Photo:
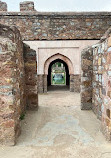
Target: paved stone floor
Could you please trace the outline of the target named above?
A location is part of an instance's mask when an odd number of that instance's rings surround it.
[[[77,93],[72,93],[68,91],[51,91],[48,93],[39,95],[39,111],[28,111],[25,118],[22,122],[22,135],[18,138],[17,145],[13,147],[6,147],[0,146],[0,158],[111,158],[111,143],[106,142],[100,130],[100,122],[93,113],[92,111],[80,111],[80,95]]]

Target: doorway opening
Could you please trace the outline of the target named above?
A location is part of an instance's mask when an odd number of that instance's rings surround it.
[[[48,69],[47,82],[48,91],[57,90],[69,90],[70,79],[69,70],[67,65],[64,61],[60,59],[55,59],[57,60],[52,61],[50,64]]]

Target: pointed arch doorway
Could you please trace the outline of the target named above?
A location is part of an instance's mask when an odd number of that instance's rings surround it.
[[[54,87],[54,84],[52,80],[54,79],[56,80],[55,85],[57,89],[61,87],[62,88],[63,86],[67,86],[65,87],[68,91],[69,88],[72,93],[74,90],[74,84],[73,75],[74,77],[73,65],[69,58],[67,58],[67,57],[63,55],[58,53],[59,54],[56,54],[47,59],[44,66],[44,92],[47,92],[49,86],[50,87],[52,84]],[[61,71],[54,73],[56,72],[53,72],[54,65],[57,65],[57,63],[61,65],[62,63],[62,67],[61,70],[63,67],[64,71],[62,72],[63,71],[59,72]],[[60,81],[59,85],[57,81],[59,81],[62,80],[62,84]],[[59,65],[57,69],[60,70],[60,69]],[[63,79],[64,77],[64,84],[63,82],[62,78]]]
[[[69,70],[67,65],[64,61],[60,59],[55,59],[57,60],[52,61],[49,66],[47,78],[47,86],[48,90],[53,90],[51,89],[56,90],[69,90],[70,79]]]

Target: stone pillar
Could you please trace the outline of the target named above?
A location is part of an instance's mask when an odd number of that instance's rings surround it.
[[[92,109],[92,92],[93,88],[92,85],[93,69],[93,50],[92,48],[88,48],[84,50],[83,51],[81,54],[81,109],[84,110],[88,110]]]
[[[13,81],[16,80],[16,76],[14,76],[14,69],[16,69],[16,66],[14,57],[15,56],[11,55],[15,53],[8,50],[4,50],[4,45],[7,49],[7,43],[10,44],[10,49],[13,45],[14,44],[10,42],[10,39],[8,42],[8,39],[6,45],[4,41],[3,46],[3,47],[0,46],[0,82],[0,118],[0,144],[10,145],[14,145],[16,140],[15,135],[16,135],[15,130],[17,127],[17,133],[21,132],[20,131],[19,119],[19,115],[18,112],[15,115],[15,110],[16,110],[17,103],[15,102],[17,98],[16,98],[14,94],[14,90],[16,90],[14,85]],[[0,42],[2,42],[1,40]],[[17,109],[18,110],[18,107]]]
[[[7,11],[7,4],[4,2],[0,1],[0,11]]]
[[[39,93],[43,93],[44,91],[43,87],[44,85],[44,75],[38,75],[38,91]]]
[[[24,1],[26,2],[21,2],[20,5],[20,10],[21,12],[28,11],[28,12],[31,11],[35,11],[34,6],[34,2],[30,1]]]
[[[80,75],[74,75],[74,92],[76,92],[80,93],[80,84],[81,82]]]
[[[72,73],[70,76],[70,92],[74,92],[74,75]]]
[[[47,75],[44,75],[44,93],[47,93]]]
[[[33,110],[38,109],[38,96],[37,81],[37,70],[36,55],[36,51],[31,49],[30,48],[28,45],[24,44],[24,55],[25,71],[25,77],[26,89],[25,87],[26,95],[27,109]]]

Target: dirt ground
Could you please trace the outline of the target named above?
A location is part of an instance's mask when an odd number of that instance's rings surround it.
[[[46,94],[39,94],[39,111],[27,111],[25,118],[22,122],[22,132],[20,137],[18,138],[16,146],[12,147],[8,147],[0,146],[0,158],[111,158],[111,143],[107,142],[101,132],[101,126],[100,122],[93,113],[92,111],[80,111],[80,94],[76,93],[72,93],[68,91],[51,91]]]

